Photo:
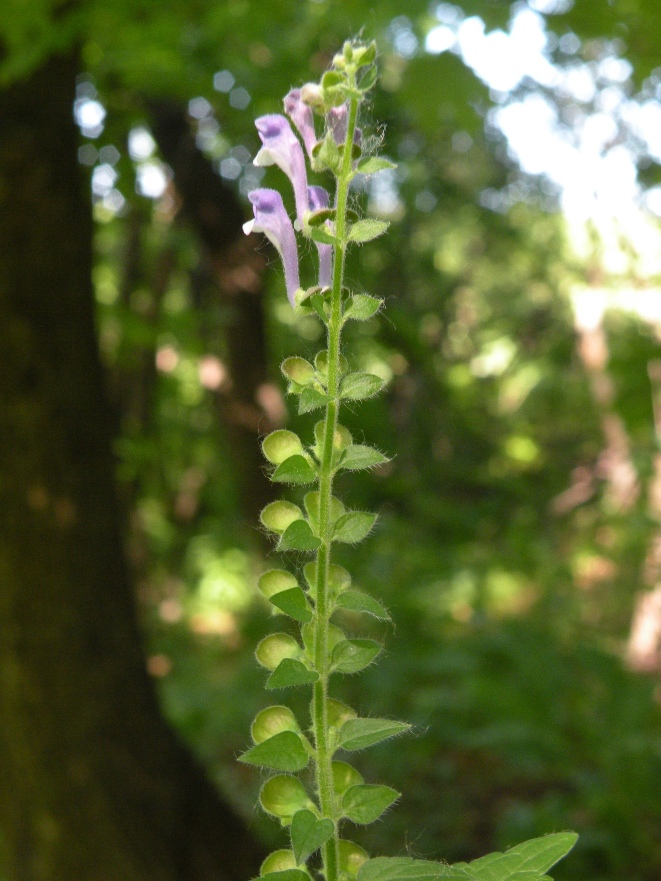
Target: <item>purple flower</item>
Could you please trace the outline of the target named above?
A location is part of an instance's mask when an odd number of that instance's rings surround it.
[[[330,287],[332,276],[332,246],[328,244],[324,244],[315,242],[319,256],[319,285],[322,287]],[[329,207],[329,194],[323,187],[317,186],[309,186],[308,193],[309,210],[314,212]]]
[[[280,193],[271,189],[262,188],[254,190],[247,195],[253,206],[254,214],[254,219],[244,224],[243,229],[246,234],[253,232],[262,232],[271,241],[278,251],[283,261],[287,294],[289,301],[293,306],[296,291],[300,287],[299,278],[298,255],[295,234],[291,221],[285,209]]]
[[[308,209],[307,198],[307,181],[305,159],[302,148],[287,119],[280,114],[269,114],[256,119],[255,124],[263,145],[253,161],[256,166],[265,166],[274,164],[281,168],[290,179],[294,189],[298,225],[302,226],[305,213]]]
[[[332,134],[335,141],[338,145],[343,144],[346,138],[347,130],[347,117],[348,109],[346,103],[332,108],[328,111],[326,116],[328,127]],[[362,138],[362,134],[360,129],[356,128],[354,135],[354,143],[360,145]]]
[[[293,122],[302,138],[308,155],[312,158],[312,150],[317,141],[314,125],[314,115],[311,107],[304,103],[301,99],[301,89],[292,89],[287,95],[284,100],[284,109]]]

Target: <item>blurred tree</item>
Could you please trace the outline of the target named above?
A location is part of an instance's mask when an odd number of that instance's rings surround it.
[[[0,809],[8,879],[134,879],[247,879],[259,866],[259,849],[241,821],[223,804],[198,764],[161,716],[147,672],[122,545],[111,452],[112,421],[98,359],[91,282],[92,234],[91,206],[76,162],[78,134],[71,114],[79,54],[56,55],[0,95],[1,136],[0,141],[0,307],[3,360],[0,399],[0,470],[2,474],[0,640]]]

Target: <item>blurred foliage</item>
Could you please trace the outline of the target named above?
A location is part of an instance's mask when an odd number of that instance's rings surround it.
[[[394,456],[393,463],[346,483],[348,502],[381,510],[379,530],[363,549],[342,551],[358,582],[390,605],[396,624],[384,662],[346,685],[347,696],[366,713],[398,716],[416,724],[416,737],[401,738],[360,758],[368,777],[391,781],[405,792],[400,806],[365,838],[370,848],[460,860],[546,832],[572,828],[582,833],[578,848],[556,875],[586,881],[655,881],[661,873],[661,712],[655,679],[629,671],[622,660],[636,594],[645,587],[645,560],[660,527],[647,502],[656,446],[648,365],[661,357],[659,328],[632,313],[608,312],[603,326],[609,356],[605,371],[615,391],[609,412],[625,429],[639,492],[628,506],[614,502],[605,463],[604,409],[580,350],[571,298],[576,287],[590,289],[595,264],[575,256],[549,185],[522,175],[509,157],[502,137],[484,122],[495,95],[453,54],[427,55],[419,48],[438,19],[428,2],[208,2],[15,3],[0,13],[5,52],[0,71],[5,81],[23,75],[49,53],[79,39],[84,57],[79,101],[98,102],[107,117],[83,131],[82,170],[93,169],[97,221],[95,276],[100,342],[118,415],[119,478],[130,521],[129,547],[149,646],[149,669],[159,679],[165,708],[229,798],[274,842],[279,831],[252,813],[259,781],[253,770],[234,762],[247,740],[249,721],[266,700],[251,649],[273,622],[251,586],[265,562],[257,524],[243,522],[223,412],[229,308],[200,293],[205,281],[198,244],[176,215],[176,196],[169,185],[157,200],[143,196],[145,173],[166,174],[149,138],[148,100],[161,95],[187,102],[198,145],[242,195],[258,182],[248,161],[256,149],[253,117],[278,110],[285,91],[321,70],[342,40],[362,27],[380,42],[383,87],[374,97],[373,116],[385,130],[366,130],[365,138],[381,138],[400,169],[376,177],[364,195],[372,209],[395,221],[388,236],[361,252],[347,277],[387,302],[386,315],[351,330],[350,347],[362,367],[390,379],[389,393],[343,418],[353,434]],[[578,45],[560,63],[580,66],[612,52],[631,62],[630,93],[651,82],[661,25],[657,2],[549,3],[534,3],[557,35],[578,34]],[[275,271],[267,293],[269,359],[275,383],[283,356],[314,353],[322,340],[317,321],[292,316]],[[480,15],[487,29],[506,28],[515,6],[496,0],[464,0],[462,15]],[[632,271],[613,278],[599,267],[600,287],[655,284]],[[289,415],[288,426],[309,433],[314,418]],[[641,156],[649,181],[659,172],[653,156]]]

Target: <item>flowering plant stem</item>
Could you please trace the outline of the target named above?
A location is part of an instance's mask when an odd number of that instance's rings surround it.
[[[340,404],[340,349],[342,326],[342,294],[346,249],[346,216],[348,192],[352,168],[352,149],[356,124],[358,102],[356,98],[350,98],[348,110],[347,129],[340,173],[337,180],[335,231],[338,241],[334,246],[333,278],[327,336],[328,342],[328,394],[331,399],[326,406],[322,451],[319,472],[319,530],[321,543],[317,553],[316,567],[317,577],[314,619],[314,649],[315,667],[320,679],[313,686],[312,714],[317,788],[323,816],[334,820],[335,827],[332,837],[323,847],[323,864],[326,881],[336,881],[338,874],[338,814],[332,776],[332,754],[328,742],[328,698],[329,662],[328,639],[330,614],[328,593],[329,571],[331,559],[333,522],[331,512],[334,471],[333,466],[334,439],[337,427]]]
[[[253,161],[259,165],[277,165],[290,179],[294,189],[298,231],[315,242],[319,256],[318,285],[301,290],[295,230],[278,190],[258,189],[249,194],[255,217],[243,229],[266,234],[282,256],[288,299],[297,311],[318,316],[327,328],[327,349],[317,354],[313,364],[298,355],[285,359],[281,367],[291,394],[299,396],[299,414],[325,408],[325,418],[314,427],[314,443],[305,445],[296,433],[281,428],[264,438],[262,446],[275,482],[316,487],[303,497],[303,508],[287,500],[274,501],[261,512],[261,523],[278,537],[279,552],[315,553],[314,560],[303,567],[304,580],[286,569],[273,569],[260,576],[259,588],[276,609],[301,625],[300,641],[288,632],[271,633],[258,644],[256,658],[271,674],[266,684],[267,690],[312,686],[310,741],[290,707],[275,704],[259,712],[250,728],[254,744],[239,760],[281,773],[268,777],[259,794],[262,807],[288,829],[291,847],[271,853],[261,867],[260,881],[313,881],[309,858],[321,851],[321,873],[326,881],[548,881],[547,870],[572,847],[576,837],[571,833],[553,834],[470,863],[454,866],[402,857],[373,857],[352,841],[340,837],[340,829],[348,822],[366,826],[379,818],[400,796],[392,787],[365,783],[360,772],[335,754],[361,750],[408,731],[410,725],[390,719],[360,718],[356,711],[329,696],[330,675],[358,673],[372,663],[382,649],[375,640],[348,638],[332,616],[348,610],[390,620],[381,602],[351,587],[351,574],[331,560],[334,543],[356,544],[367,537],[377,517],[365,511],[348,511],[333,492],[336,472],[369,469],[389,461],[378,449],[355,443],[338,419],[342,400],[361,401],[377,393],[384,383],[379,376],[352,371],[340,348],[343,325],[349,320],[367,321],[384,305],[380,299],[344,289],[346,249],[370,241],[385,232],[389,223],[373,218],[356,219],[348,210],[350,183],[358,173],[366,176],[394,167],[388,160],[376,156],[361,158],[361,133],[357,126],[360,105],[376,81],[376,45],[347,42],[320,81],[289,92],[284,108],[296,127],[315,172],[330,172],[336,181],[334,206],[323,186],[308,186],[304,151],[287,118],[273,113],[255,121],[263,146]],[[294,775],[307,769],[312,760],[315,795]],[[325,119],[324,137],[317,141],[313,112]]]

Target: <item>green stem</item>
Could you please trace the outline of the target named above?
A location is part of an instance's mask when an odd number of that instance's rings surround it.
[[[317,576],[314,627],[314,645],[315,667],[320,677],[313,690],[312,718],[315,747],[315,767],[317,788],[322,816],[332,819],[336,825],[334,835],[323,847],[323,871],[326,881],[337,881],[339,870],[339,811],[333,785],[332,766],[333,750],[329,741],[328,710],[328,683],[330,672],[330,660],[328,646],[329,621],[332,610],[329,594],[329,575],[333,524],[331,513],[333,482],[333,455],[340,403],[340,348],[342,324],[342,292],[346,247],[346,217],[348,193],[352,169],[352,152],[359,100],[351,98],[349,104],[346,136],[342,166],[337,181],[335,233],[339,241],[334,247],[334,263],[331,296],[331,308],[328,323],[328,394],[331,399],[326,408],[319,476],[319,525],[321,544],[317,554]]]

